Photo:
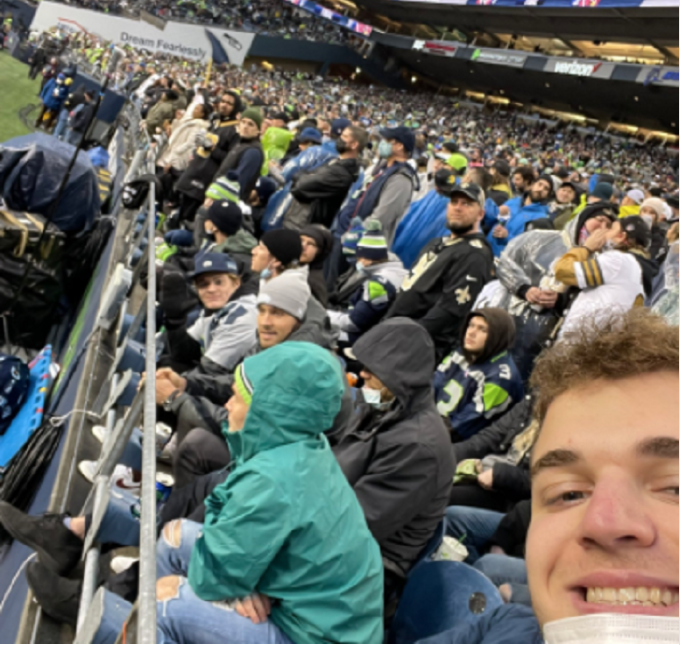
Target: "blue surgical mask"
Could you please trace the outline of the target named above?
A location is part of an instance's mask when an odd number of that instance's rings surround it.
[[[362,263],[363,262],[357,261],[355,267],[356,265],[356,271],[361,274],[363,274],[363,275],[367,273],[367,267]]]
[[[379,158],[386,159],[390,157],[392,153],[392,144],[386,140],[382,140],[379,144],[378,149]]]
[[[265,281],[269,280],[272,276],[272,271],[269,267],[264,269],[260,272],[260,279]]]
[[[384,411],[389,409],[393,402],[393,400],[384,402],[382,400],[382,395],[381,390],[377,390],[366,386],[362,388],[363,397],[366,403],[376,410]]]

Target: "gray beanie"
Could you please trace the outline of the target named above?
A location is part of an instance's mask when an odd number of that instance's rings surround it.
[[[270,280],[262,286],[257,299],[257,304],[267,304],[282,310],[300,321],[304,319],[311,293],[305,272],[293,268]]]

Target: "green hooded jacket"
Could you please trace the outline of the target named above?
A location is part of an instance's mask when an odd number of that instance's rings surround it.
[[[383,569],[379,547],[369,532],[360,504],[342,472],[322,432],[330,427],[340,408],[344,388],[340,363],[327,351],[311,343],[286,342],[246,359],[237,371],[235,385],[246,399],[253,396],[243,429],[236,433],[223,429],[235,466],[228,479],[207,498],[203,533],[194,546],[188,576],[191,587],[200,598],[210,601],[242,598],[256,591],[274,600],[270,618],[294,643],[383,643]]]

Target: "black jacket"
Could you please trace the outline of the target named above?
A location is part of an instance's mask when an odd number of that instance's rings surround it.
[[[227,154],[239,141],[239,136],[236,129],[237,120],[227,119],[223,121],[214,121],[209,132],[217,140],[214,146],[209,152],[202,148],[197,149],[191,162],[178,181],[175,189],[197,201],[204,201],[205,193],[212,182]]]
[[[424,248],[406,280],[407,287],[402,288],[388,313],[388,317],[403,316],[412,318],[421,324],[430,334],[436,347],[437,359],[441,359],[454,349],[459,339],[461,325],[483,287],[493,276],[494,267],[492,251],[484,235],[480,233],[472,233],[460,238],[438,238],[431,241]]]
[[[74,115],[71,127],[72,127],[73,131],[83,133],[87,127],[89,123],[95,108],[93,102],[86,102],[78,112]]]
[[[453,454],[456,464],[466,459],[482,459],[489,455],[504,455],[509,451],[516,436],[525,430],[532,420],[533,401],[530,395],[526,395],[522,400],[497,421],[467,440],[453,445]],[[530,497],[530,451],[527,451],[518,466],[501,463],[496,463],[493,468],[493,491],[498,492],[514,502]]]
[[[530,500],[524,500],[515,505],[502,519],[491,539],[489,545],[493,545],[501,547],[507,555],[521,558],[525,558],[525,547],[526,539],[531,519],[531,504]]]
[[[334,448],[334,452],[363,509],[370,530],[380,546],[384,562],[392,572],[405,575],[429,540],[443,517],[447,506],[455,467],[448,436],[436,408],[431,383],[434,369],[433,346],[428,334],[412,320],[397,318],[382,323],[364,334],[353,348],[355,355],[397,398],[389,411],[378,411],[364,403],[359,406],[342,441]]]
[[[347,195],[348,191],[359,175],[359,164],[357,159],[343,159],[333,158],[311,171],[299,173],[295,178],[291,191],[293,198],[292,202],[284,215],[283,226],[299,230],[309,223],[323,225],[328,229]]]

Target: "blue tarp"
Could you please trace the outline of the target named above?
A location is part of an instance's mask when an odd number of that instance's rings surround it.
[[[12,139],[0,145],[0,193],[10,209],[29,212],[45,216],[49,215],[51,204],[56,196],[74,151],[73,146],[44,133],[36,133]],[[97,178],[87,152],[80,151],[70,177],[51,221],[64,232],[75,233],[89,229],[101,208]]]

